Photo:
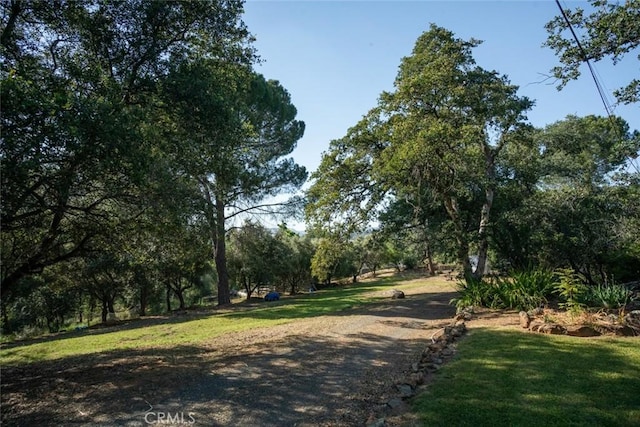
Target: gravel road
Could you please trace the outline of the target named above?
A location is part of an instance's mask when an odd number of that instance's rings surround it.
[[[433,334],[451,320],[456,310],[448,303],[454,295],[453,287],[440,284],[408,289],[405,299],[388,300],[335,314],[305,319],[267,329],[258,329],[221,337],[204,346],[113,353],[4,369],[2,373],[2,425],[31,426],[131,426],[164,425],[229,426],[360,426],[396,394],[395,384],[406,376]]]

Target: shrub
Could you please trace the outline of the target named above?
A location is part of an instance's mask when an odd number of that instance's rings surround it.
[[[631,298],[632,292],[622,285],[613,283],[600,285],[589,288],[586,294],[586,302],[588,306],[597,308],[612,309],[622,309],[628,304]]]
[[[531,269],[514,273],[511,277],[504,278],[500,277],[492,277],[481,279],[472,278],[465,281],[458,282],[458,290],[461,296],[451,301],[459,308],[463,308],[467,306],[483,306],[491,308],[504,308],[524,310],[529,310],[548,303],[548,297],[552,294],[554,277],[552,271]]]
[[[451,300],[451,303],[456,305],[459,310],[470,306],[484,306],[486,302],[488,293],[487,289],[488,287],[482,279],[468,278],[467,279],[458,281],[456,287],[460,295],[459,297]]]
[[[587,292],[587,288],[576,273],[571,269],[558,269],[554,272],[557,278],[557,283],[554,290],[565,302],[559,304],[561,306],[573,312],[579,312],[583,310],[585,306],[584,301],[586,300]]]

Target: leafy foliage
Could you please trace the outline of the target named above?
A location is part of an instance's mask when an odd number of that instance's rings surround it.
[[[577,32],[584,34],[579,40],[582,50],[575,42],[568,32],[568,26],[563,16],[557,16],[545,26],[549,34],[545,45],[553,49],[563,65],[552,68],[552,74],[561,81],[559,88],[563,87],[571,80],[577,79],[580,74],[580,66],[587,60],[599,61],[609,56],[616,65],[627,53],[633,53],[640,44],[640,0],[628,0],[622,3],[605,0],[590,0],[591,6],[596,10],[587,16],[581,7],[565,11],[568,20]],[[634,78],[627,86],[617,89],[614,93],[620,103],[632,103],[640,101],[640,80]]]
[[[525,310],[529,310],[546,304],[554,289],[554,277],[552,272],[546,270],[531,269],[512,273],[511,277],[503,277],[493,276],[482,279],[471,278],[458,283],[458,291],[462,295],[453,301],[459,309],[469,306],[481,306],[493,308],[503,308]]]

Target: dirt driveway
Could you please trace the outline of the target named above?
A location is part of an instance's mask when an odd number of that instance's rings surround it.
[[[234,426],[362,426],[369,414],[396,394],[395,383],[406,376],[433,334],[450,321],[456,310],[448,303],[454,295],[453,287],[428,285],[406,291],[407,298],[367,305],[363,308],[303,320],[267,329],[253,330],[217,338],[206,346],[120,352],[38,364],[19,368],[7,368],[2,371],[2,425],[36,426],[136,426],[159,425]]]

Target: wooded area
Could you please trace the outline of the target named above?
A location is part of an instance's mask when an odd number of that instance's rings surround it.
[[[391,265],[400,270],[423,267],[435,274],[437,264],[456,264],[466,281],[477,279],[489,271],[510,274],[525,270],[569,268],[588,286],[636,281],[640,278],[640,172],[628,163],[640,151],[640,133],[620,117],[562,117],[544,128],[534,128],[525,117],[536,101],[522,96],[506,76],[476,64],[472,51],[481,41],[459,39],[449,30],[433,24],[417,41],[411,54],[401,60],[393,91],[380,93],[379,102],[342,138],[332,141],[305,195],[274,203],[272,196],[296,193],[308,179],[308,172],[289,156],[306,130],[286,88],[254,71],[259,60],[250,31],[242,21],[242,0],[178,1],[100,1],[48,2],[2,1],[1,257],[2,329],[5,334],[46,326],[52,333],[97,311],[104,322],[118,310],[143,315],[186,308],[213,294],[219,305],[230,304],[232,290],[245,289],[248,298],[261,285],[292,294],[340,278],[356,279],[360,273]],[[576,50],[562,35],[567,23],[559,18],[548,24],[548,46],[555,49],[564,65],[553,71],[563,84],[578,76],[577,66],[588,58],[621,57],[638,46],[640,23],[637,0],[587,16],[577,11],[569,15],[572,24],[594,29],[592,39],[582,41],[587,53]],[[305,236],[291,231],[283,220],[304,213],[308,227]],[[617,91],[620,102],[638,102],[638,80]],[[258,219],[265,214],[279,214],[280,228],[270,229]]]

